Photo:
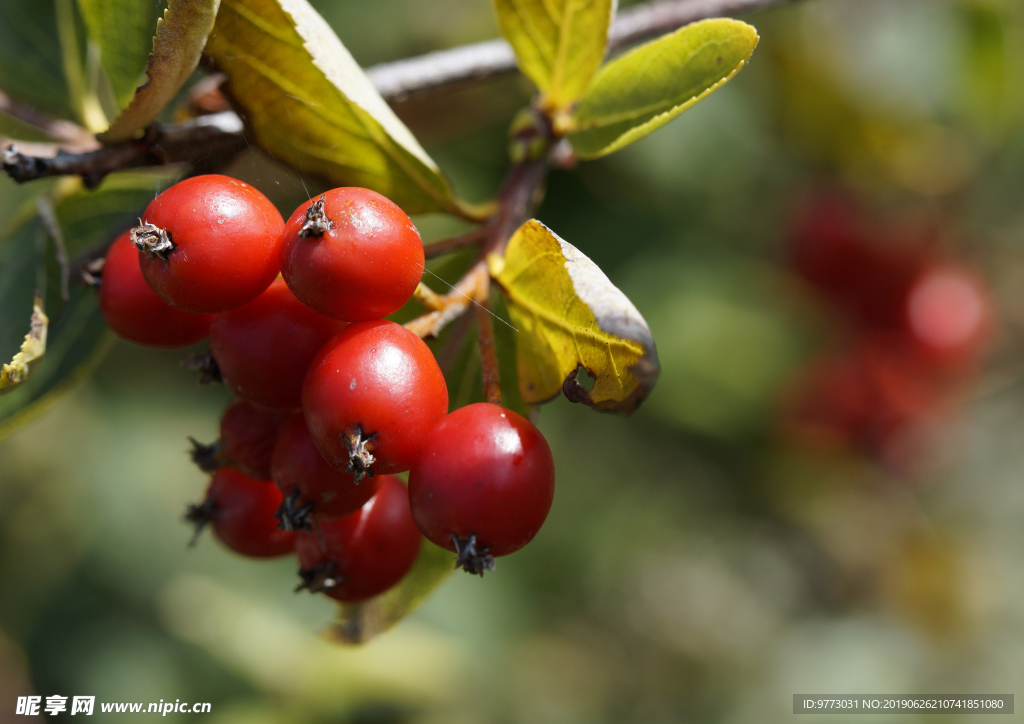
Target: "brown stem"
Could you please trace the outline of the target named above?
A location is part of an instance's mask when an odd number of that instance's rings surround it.
[[[493,324],[489,310],[486,305],[488,299],[484,298],[478,301],[476,316],[483,382],[487,402],[501,406],[502,394],[500,379],[500,374],[495,343]]]
[[[51,176],[80,175],[88,187],[95,187],[109,173],[124,169],[175,163],[191,163],[213,159],[225,162],[247,147],[241,131],[241,122],[232,111],[200,117],[186,123],[165,127],[152,125],[143,138],[103,147],[86,153],[72,154],[60,148],[53,157],[33,156],[21,153],[13,144],[0,152],[0,164],[10,177],[18,183]]]
[[[427,244],[424,248],[425,257],[429,259],[434,258],[455,252],[465,248],[480,245],[488,235],[488,227],[484,225],[463,234]]]

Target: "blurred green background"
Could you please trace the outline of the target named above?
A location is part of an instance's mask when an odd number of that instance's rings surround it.
[[[811,0],[751,16],[763,39],[750,64],[733,82],[667,127],[615,156],[553,174],[539,218],[596,261],[636,304],[654,331],[664,372],[651,398],[633,418],[609,417],[559,399],[544,408],[539,421],[555,452],[558,480],[554,508],[536,540],[482,579],[455,574],[411,617],[361,649],[339,648],[320,637],[335,613],[328,599],[293,594],[295,563],[243,561],[207,537],[191,551],[181,513],[205,488],[204,476],[188,462],[186,436],[212,440],[227,394],[177,369],[182,353],[157,353],[117,341],[87,382],[0,444],[0,702],[22,694],[96,695],[99,701],[212,701],[210,722],[507,723],[542,724],[790,721],[793,694],[1018,694],[1024,672],[1024,5],[1017,0]],[[928,421],[914,466],[898,469],[852,446],[808,447],[785,435],[780,401],[814,356],[832,345],[841,321],[789,268],[786,245],[794,208],[810,191],[839,186],[882,215],[925,217],[942,226],[942,254],[981,269],[998,310],[998,336],[953,412]],[[521,79],[398,104],[399,112],[466,197],[483,199],[496,188],[506,167],[504,135],[512,115],[529,97]],[[363,66],[493,36],[497,27],[485,0],[314,1]],[[252,152],[232,168],[290,210],[304,194],[296,176]],[[31,190],[0,178],[0,217],[8,217]],[[424,238],[439,238],[455,228],[442,219],[423,218]],[[920,721],[968,721],[951,714]],[[0,722],[21,720],[5,707]]]

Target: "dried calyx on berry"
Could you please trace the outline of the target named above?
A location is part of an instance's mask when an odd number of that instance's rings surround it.
[[[489,554],[490,547],[477,547],[476,535],[472,534],[465,538],[453,534],[452,539],[457,555],[455,567],[460,568],[471,574],[482,576],[485,570],[492,572],[495,568],[495,561],[493,556]]]
[[[194,533],[188,544],[189,547],[194,547],[206,525],[212,522],[217,510],[213,495],[208,495],[201,503],[188,505],[183,519],[194,526]]]
[[[349,456],[347,472],[354,475],[354,483],[358,484],[367,476],[373,477],[374,473],[372,469],[375,458],[368,446],[378,434],[374,433],[366,435],[360,426],[356,425],[353,430],[344,434],[344,440]]]
[[[193,447],[189,452],[192,462],[204,472],[211,473],[223,466],[230,464],[230,461],[222,455],[220,440],[216,440],[209,444],[204,444],[199,442],[193,437],[189,436],[188,439]]]
[[[274,516],[279,521],[277,529],[291,532],[302,530],[312,531],[313,527],[311,517],[314,510],[314,504],[310,502],[300,505],[300,491],[296,488],[284,497]]]
[[[304,221],[298,232],[298,236],[303,239],[314,237],[318,238],[334,227],[333,223],[327,216],[324,209],[326,195],[321,195],[317,200],[313,201],[311,205],[307,210],[305,214]]]
[[[297,573],[303,581],[294,589],[296,593],[303,590],[308,590],[312,593],[326,592],[336,588],[344,582],[344,577],[337,574],[336,565],[333,559],[308,568],[301,568]]]
[[[159,258],[164,261],[168,261],[168,256],[177,246],[173,241],[169,232],[155,225],[139,219],[139,225],[130,230],[130,242],[140,251],[148,254],[154,258]]]
[[[214,382],[223,383],[223,378],[219,366],[211,353],[208,351],[202,354],[194,353],[185,358],[180,364],[181,368],[188,371],[199,373],[199,384],[204,385]]]

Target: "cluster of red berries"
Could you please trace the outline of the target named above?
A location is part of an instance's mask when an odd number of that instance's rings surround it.
[[[816,358],[802,374],[788,409],[792,429],[805,439],[849,443],[899,468],[914,464],[916,428],[925,421],[954,407],[960,391],[973,377],[990,339],[995,315],[983,278],[969,266],[947,258],[934,247],[933,234],[925,225],[873,222],[846,197],[827,195],[815,199],[802,213],[791,239],[792,264],[796,272],[833,306],[843,324],[839,347]]]
[[[221,381],[237,396],[222,415],[219,440],[211,446],[194,443],[193,459],[213,476],[204,502],[190,507],[186,517],[200,529],[208,523],[222,543],[245,556],[266,557],[297,553],[303,587],[346,601],[365,599],[389,588],[403,577],[418,556],[422,534],[435,544],[457,553],[457,565],[474,574],[493,569],[493,557],[513,552],[531,540],[544,522],[553,500],[554,468],[549,446],[534,425],[515,412],[490,403],[473,404],[449,413],[446,380],[426,343],[401,325],[382,319],[407,303],[421,279],[424,260],[421,238],[408,216],[387,198],[364,188],[336,188],[299,207],[286,223],[266,196],[241,181],[211,174],[184,180],[155,197],[137,226],[112,243],[103,270],[98,302],[108,323],[121,337],[146,345],[172,348],[210,339],[201,367],[207,376]],[[408,488],[395,474],[409,471]]]

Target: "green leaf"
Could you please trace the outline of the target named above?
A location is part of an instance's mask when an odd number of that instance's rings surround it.
[[[521,69],[545,95],[546,104],[556,108],[567,108],[585,93],[604,56],[608,31],[615,7],[614,0],[493,0],[502,33],[514,48]]]
[[[0,397],[0,439],[44,410],[83,377],[101,357],[112,338],[100,313],[95,290],[73,283],[67,303],[50,310],[45,353],[32,368],[27,380]],[[71,260],[111,240],[116,233],[130,226],[158,190],[170,182],[166,174],[124,173],[108,176],[96,191],[83,191],[79,179],[67,179],[54,190],[52,204]],[[30,327],[34,296],[44,294],[48,235],[39,216],[26,215],[13,230],[0,239],[0,320],[0,360],[12,359]],[[28,208],[36,209],[34,201]]]
[[[392,199],[408,213],[446,211],[472,217],[480,215],[456,200],[447,181],[405,125],[399,120],[322,17],[304,0],[224,0],[206,51],[229,77],[228,90],[243,113],[247,126],[263,149],[302,172],[321,178],[333,184],[369,187]]]
[[[454,571],[455,554],[436,546],[424,539],[417,559],[410,570],[400,582],[386,592],[369,600],[356,603],[340,604],[339,619],[331,632],[339,641],[350,644],[363,643],[386,630],[416,609],[436,587]]]
[[[59,140],[45,131],[10,114],[0,110],[0,138],[6,138],[31,142],[51,143]]]
[[[581,101],[574,117],[570,140],[577,155],[582,158],[595,158],[623,148],[661,127],[723,85],[747,62],[758,42],[757,30],[744,22],[728,19],[713,19],[692,24],[637,48],[610,62],[600,70],[589,90]]]
[[[150,55],[146,67],[147,82],[136,90],[130,102],[100,138],[105,144],[126,140],[151,123],[174,97],[196,68],[215,22],[221,0],[169,0],[167,9],[158,21]]]
[[[0,89],[13,98],[54,115],[69,119],[76,117],[63,71],[62,58],[57,42],[58,30],[53,1],[0,1]]]
[[[153,46],[153,37],[162,3],[148,0],[76,0],[90,39],[99,48],[101,64],[112,87],[116,98],[122,107],[130,102],[145,72],[148,56]]]
[[[102,106],[99,96],[101,76],[98,53],[89,44],[81,17],[77,12],[74,0],[52,0],[56,12],[57,34],[65,79],[67,83],[71,103],[75,110],[76,121],[94,134],[108,127],[108,118]]]
[[[488,259],[491,274],[503,289],[513,323],[517,328],[517,366],[521,397],[530,405],[554,398],[581,365],[595,381],[589,393],[581,385],[568,382],[572,399],[600,410],[630,414],[651,392],[659,374],[658,358],[649,327],[636,308],[592,261],[537,220],[526,222],[510,239],[504,257],[493,255]]]

